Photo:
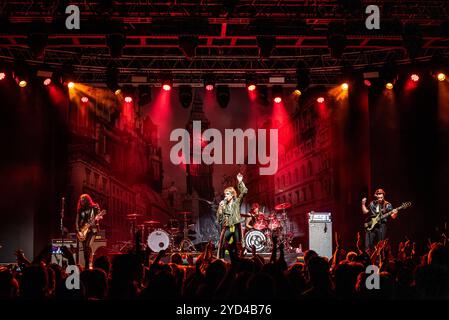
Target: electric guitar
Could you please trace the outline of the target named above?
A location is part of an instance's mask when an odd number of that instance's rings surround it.
[[[383,214],[381,212],[377,215],[374,217],[366,219],[369,220],[364,225],[364,227],[366,231],[370,231],[375,227],[384,219],[390,216],[394,213],[395,209],[397,211],[410,207],[412,203],[410,202],[404,202],[402,205],[394,209]]]
[[[77,233],[77,237],[80,242],[81,240],[81,242],[85,240],[88,232],[92,226],[96,224],[96,221],[100,220],[106,214],[106,210],[102,210],[99,214],[95,215],[92,219],[85,223],[79,228],[79,232]]]

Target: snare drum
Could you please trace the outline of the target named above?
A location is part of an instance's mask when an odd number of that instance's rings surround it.
[[[169,233],[162,229],[157,229],[155,230],[149,234],[147,241],[148,247],[154,252],[158,252],[162,250],[167,250],[170,245],[170,238]]]

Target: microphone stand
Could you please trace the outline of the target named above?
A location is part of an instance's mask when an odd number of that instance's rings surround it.
[[[61,252],[64,245],[64,230],[63,223],[64,215],[65,199],[66,198],[62,197],[62,201],[60,217],[60,222],[61,240]],[[61,267],[62,265],[62,259],[61,261]]]

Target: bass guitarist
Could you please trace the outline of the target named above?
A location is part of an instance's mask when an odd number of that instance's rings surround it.
[[[82,194],[79,199],[77,207],[77,214],[75,224],[78,239],[83,244],[84,253],[85,269],[89,269],[92,264],[93,257],[92,252],[92,247],[95,237],[98,232],[98,220],[101,219],[100,208],[98,204],[93,202],[92,198],[87,194]]]
[[[368,219],[374,218],[379,215],[393,210],[391,217],[394,219],[397,217],[397,210],[394,210],[392,204],[385,200],[385,191],[382,189],[377,189],[374,194],[375,199],[369,203],[368,208],[366,205],[367,198],[363,198],[362,201],[361,206],[363,214],[368,215]],[[384,219],[370,231],[366,231],[365,244],[365,248],[371,252],[377,242],[386,238],[386,233],[387,229],[386,224],[386,219]]]

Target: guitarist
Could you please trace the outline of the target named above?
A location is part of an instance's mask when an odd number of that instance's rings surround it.
[[[89,228],[86,235],[84,239],[81,238],[81,242],[83,246],[84,252],[85,269],[89,269],[89,266],[92,265],[93,256],[92,253],[92,246],[96,235],[98,231],[98,228],[96,216],[100,213],[100,208],[98,204],[93,202],[92,198],[87,194],[82,194],[79,199],[77,207],[77,214],[75,224],[77,234],[80,239],[80,228],[86,224],[90,222],[95,221]]]
[[[382,189],[377,189],[374,194],[375,199],[369,203],[368,208],[366,205],[367,198],[362,198],[362,205],[361,205],[363,214],[368,215],[368,218],[372,218],[390,211],[394,209],[391,203],[385,200],[385,191]],[[384,219],[375,227],[370,231],[366,231],[365,244],[365,249],[371,251],[374,247],[376,243],[386,238],[386,219]],[[397,216],[397,210],[394,210],[391,216],[394,220]]]

